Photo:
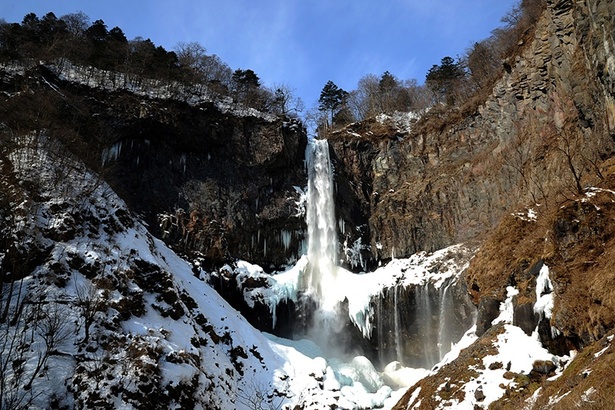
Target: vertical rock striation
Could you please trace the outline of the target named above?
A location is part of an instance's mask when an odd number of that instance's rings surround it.
[[[583,2],[549,1],[546,11],[516,57],[505,62],[510,68],[495,85],[491,96],[475,110],[462,113],[433,108],[407,134],[375,120],[353,125],[330,136],[336,162],[339,217],[356,230],[346,229],[346,235],[351,243],[361,237],[362,243],[371,245],[365,253],[372,263],[395,256],[408,255],[420,250],[434,250],[447,245],[480,237],[496,225],[503,215],[522,204],[547,202],[575,192],[600,178],[599,163],[615,153],[615,62],[613,33],[615,9],[613,1],[589,1]]]

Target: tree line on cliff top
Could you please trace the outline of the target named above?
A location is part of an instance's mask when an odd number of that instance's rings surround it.
[[[134,78],[144,78],[189,85],[196,84],[205,84],[218,95],[231,97],[238,103],[274,114],[295,115],[302,109],[301,101],[292,94],[292,89],[285,85],[275,85],[271,88],[264,87],[256,73],[250,69],[232,69],[216,55],[208,54],[203,46],[195,42],[177,44],[173,51],[154,44],[151,40],[140,37],[128,40],[120,27],[109,29],[103,20],[90,21],[89,17],[81,12],[68,14],[58,18],[51,12],[39,17],[33,13],[26,14],[21,23],[9,23],[0,19],[0,62],[21,61],[43,61],[52,63],[65,58],[74,64],[129,74]]]
[[[33,13],[27,14],[20,23],[9,23],[0,19],[0,62],[19,61],[55,61],[65,58],[75,64],[126,73],[139,78],[148,78],[191,85],[204,84],[217,95],[231,97],[236,102],[268,113],[297,116],[305,109],[302,100],[295,96],[290,86],[279,84],[270,88],[263,86],[257,74],[251,69],[232,69],[216,55],[207,54],[205,47],[195,42],[178,44],[170,51],[140,36],[129,41],[120,27],[109,29],[103,20],[90,21],[88,16],[80,12],[57,17],[52,12],[40,17]],[[383,113],[422,111],[435,105],[453,107],[485,97],[491,90],[494,83],[510,66],[507,62],[523,44],[524,39],[544,10],[547,0],[522,0],[502,19],[503,25],[493,31],[490,37],[471,46],[462,56],[455,59],[445,56],[427,72],[424,83],[420,84],[416,79],[402,80],[387,71],[380,75],[368,74],[361,78],[355,90],[345,91],[331,81],[327,82],[321,92],[317,107],[304,114],[304,120],[321,132]]]
[[[463,55],[455,59],[449,56],[442,57],[440,64],[434,64],[426,74],[424,83],[420,85],[416,79],[401,80],[386,70],[381,76],[369,74],[361,78],[355,90],[347,91],[340,88],[332,81],[328,81],[321,91],[317,112],[311,113],[317,129],[322,132],[383,113],[388,114],[398,111],[403,112],[413,111],[420,112],[436,105],[458,108],[463,104],[480,102],[490,93],[496,80],[506,71],[511,69],[509,61],[523,46],[532,29],[546,7],[546,0],[522,0],[502,18],[502,26],[495,29],[487,39],[475,43],[465,51]]]

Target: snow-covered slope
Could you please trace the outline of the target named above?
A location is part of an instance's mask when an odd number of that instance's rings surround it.
[[[40,262],[11,289],[3,288],[3,307],[10,303],[11,310],[26,306],[17,324],[3,323],[2,331],[9,335],[33,332],[32,337],[17,346],[2,346],[3,362],[20,353],[21,346],[31,349],[22,368],[4,369],[2,387],[5,398],[9,389],[16,390],[35,407],[43,407],[51,395],[61,402],[90,406],[125,408],[142,407],[146,401],[184,408],[187,402],[198,408],[240,408],[242,400],[252,401],[256,393],[269,394],[278,389],[281,396],[272,399],[282,400],[300,387],[290,385],[286,361],[281,348],[254,329],[207,285],[194,276],[190,266],[148,233],[107,185],[77,163],[69,160],[60,168],[54,153],[47,149],[49,142],[45,137],[26,137],[4,162],[9,160],[14,170],[17,185],[4,187],[22,197],[21,203],[15,203],[10,223],[20,256],[26,258],[40,252]],[[60,316],[62,327],[41,369],[36,368],[41,352],[47,349],[44,332],[36,330],[53,315]],[[36,380],[31,389],[23,389],[31,377]],[[41,313],[29,306],[44,306]]]

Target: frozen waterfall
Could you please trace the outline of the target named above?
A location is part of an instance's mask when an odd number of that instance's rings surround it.
[[[307,252],[309,261],[306,269],[304,285],[305,293],[319,303],[319,310],[333,313],[338,302],[336,281],[337,277],[338,240],[337,236],[333,192],[333,171],[329,153],[329,148],[327,140],[311,140],[306,150],[306,164],[308,171],[308,182],[306,210],[306,215],[308,231],[308,241]]]

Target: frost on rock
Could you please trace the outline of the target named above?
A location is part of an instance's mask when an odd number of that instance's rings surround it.
[[[349,246],[347,239],[343,244],[342,250],[344,254],[346,262],[353,268],[362,267],[365,271],[366,267],[362,252],[369,249],[369,245],[363,245],[361,236],[353,244]]]
[[[492,321],[492,326],[498,323],[513,324],[514,308],[514,302],[513,298],[519,294],[519,290],[511,286],[506,287],[507,292],[507,296],[505,301],[500,306],[500,315]]]
[[[296,186],[294,186],[295,191],[298,195],[298,199],[295,201],[296,211],[295,216],[298,217],[305,217],[306,213],[306,209],[307,195],[306,190]]]
[[[402,112],[396,111],[392,114],[388,115],[383,113],[376,116],[376,121],[382,124],[391,124],[393,127],[401,132],[410,132],[414,124],[421,118],[422,114],[417,112]]]
[[[244,299],[249,307],[254,307],[256,300],[268,306],[272,317],[272,327],[275,328],[277,320],[276,313],[276,309],[279,303],[284,300],[291,300],[295,302],[298,300],[299,278],[307,263],[307,259],[304,255],[296,264],[286,271],[273,275],[266,274],[260,266],[249,263],[245,261],[238,261],[236,270],[235,268],[237,287],[243,290]],[[263,286],[245,286],[248,281],[255,283],[259,283]],[[226,269],[233,270],[231,267],[227,266]]]
[[[125,90],[144,97],[160,99],[173,99],[185,102],[193,106],[198,106],[205,103],[212,103],[224,114],[228,113],[238,117],[255,117],[270,122],[276,121],[276,116],[258,111],[258,110],[235,103],[231,97],[222,97],[203,84],[191,85],[187,86],[176,82],[166,82],[158,80],[139,78],[126,73],[115,72],[92,67],[77,66],[65,59],[61,59],[46,66],[60,79],[89,87],[112,91]]]
[[[536,302],[534,306],[534,312],[547,319],[551,319],[554,304],[553,293],[553,286],[549,276],[549,269],[547,265],[543,265],[536,280]]]
[[[553,285],[550,279],[548,266],[546,264],[541,267],[536,282],[536,302],[533,309],[536,314],[538,315],[540,320],[544,319],[551,320],[554,303]],[[556,327],[552,326],[550,328],[552,338],[557,337],[560,333]],[[534,332],[538,334],[538,329]]]

